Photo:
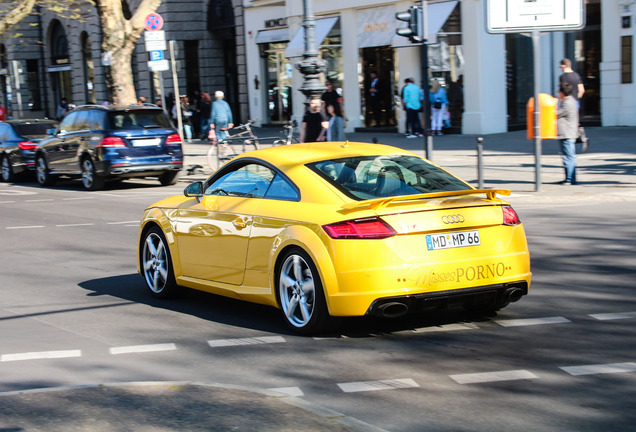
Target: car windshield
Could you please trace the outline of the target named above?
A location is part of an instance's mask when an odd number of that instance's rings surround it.
[[[170,121],[166,114],[160,110],[130,110],[128,111],[116,111],[108,113],[110,125],[111,124],[113,130],[137,130],[155,128],[172,128]]]
[[[55,128],[55,125],[50,123],[32,123],[28,124],[12,124],[17,134],[24,137],[33,136],[40,136],[47,135],[47,130],[50,129]]]
[[[317,173],[346,195],[357,200],[448,191],[467,190],[471,188],[466,183],[435,165],[419,157],[404,155],[382,155],[378,156],[359,156],[340,159],[326,160],[308,164],[308,167]]]

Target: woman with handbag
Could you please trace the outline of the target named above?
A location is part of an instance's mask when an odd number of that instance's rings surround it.
[[[437,79],[432,80],[430,95],[431,110],[432,116],[432,135],[442,135],[442,129],[444,113],[448,104],[448,98],[445,90]]]

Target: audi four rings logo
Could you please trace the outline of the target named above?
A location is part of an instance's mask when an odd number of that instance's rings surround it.
[[[448,215],[444,216],[441,218],[444,224],[448,224],[461,223],[465,221],[465,220],[464,216],[460,214],[455,214],[457,215]]]

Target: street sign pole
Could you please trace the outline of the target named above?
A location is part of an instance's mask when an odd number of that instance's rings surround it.
[[[534,63],[534,110],[533,114],[534,124],[534,140],[535,162],[535,191],[540,192],[542,183],[541,176],[542,164],[541,160],[542,152],[542,143],[540,129],[540,108],[539,99],[540,77],[540,39],[541,33],[537,30],[532,30],[532,39]]]
[[[169,45],[171,59],[172,73],[173,83],[175,95],[175,104],[177,117],[178,129],[181,140],[183,142],[184,133],[183,132],[183,126],[181,114],[180,97],[176,64],[176,40],[170,40]]]

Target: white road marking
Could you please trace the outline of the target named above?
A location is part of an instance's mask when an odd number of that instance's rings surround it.
[[[55,200],[53,199],[28,199],[24,201],[27,202],[32,203],[37,202],[51,202]]]
[[[406,379],[383,380],[375,381],[341,383],[337,384],[343,392],[347,393],[371,391],[388,390],[410,388],[416,388],[421,387],[413,380],[408,378]]]
[[[139,223],[139,221],[138,221],[132,220],[134,221],[130,221],[112,222],[107,222],[108,225],[115,225],[126,224]]]
[[[81,350],[60,350],[58,351],[30,352],[24,353],[8,354],[4,354],[0,356],[0,362],[18,361],[38,359],[54,359],[58,358],[81,357]]]
[[[9,204],[14,203],[17,201],[0,201],[0,204]]]
[[[234,346],[253,345],[263,344],[278,343],[282,343],[286,342],[284,338],[280,336],[267,336],[263,337],[245,338],[229,339],[209,340],[208,343],[211,347],[215,348],[220,347]]]
[[[623,313],[610,313],[594,314],[590,314],[589,316],[598,320],[614,320],[621,319],[636,318],[636,312],[627,312]]]
[[[422,333],[446,331],[472,330],[480,328],[475,324],[471,323],[463,324],[456,323],[454,324],[449,324],[430,327],[419,328],[411,331],[418,333]]]
[[[504,327],[529,326],[534,325],[552,324],[563,323],[567,323],[572,322],[564,317],[547,317],[545,318],[516,319],[508,320],[496,320],[495,322],[500,325]]]
[[[305,395],[299,387],[284,387],[282,388],[273,388],[267,389],[273,391],[290,396],[297,397],[302,397]]]
[[[92,226],[95,224],[93,223],[77,223],[75,224],[64,224],[54,225],[57,227],[70,227],[87,226]]]
[[[450,378],[460,384],[468,384],[479,383],[494,382],[529,379],[536,379],[539,377],[526,370],[511,370],[509,371],[501,371],[481,373],[450,375]]]
[[[177,350],[177,346],[173,343],[166,343],[162,344],[138,345],[134,346],[110,347],[110,353],[114,355],[120,354],[152,352]]]
[[[93,197],[74,197],[70,198],[63,198],[62,200],[66,201],[81,200],[89,200],[96,199]]]
[[[636,363],[630,362],[626,363],[602,364],[592,365],[572,366],[559,368],[571,375],[577,376],[582,375],[605,374],[613,373],[636,372]]]
[[[41,228],[45,228],[45,226],[41,225],[35,225],[33,226],[19,226],[7,227],[5,228],[11,230],[18,229],[26,229]]]

